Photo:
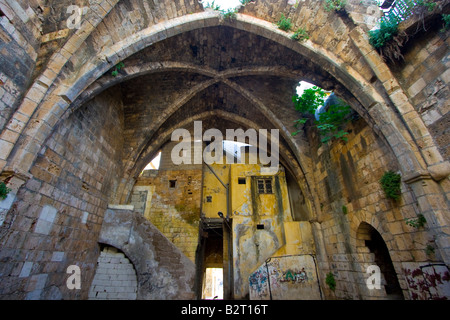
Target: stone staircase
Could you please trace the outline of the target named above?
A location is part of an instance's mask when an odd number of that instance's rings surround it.
[[[129,209],[115,208],[106,211],[100,235],[99,242],[113,246],[123,251],[133,264],[136,271],[138,282],[137,299],[148,300],[189,299],[194,299],[195,267],[194,263],[189,259],[152,224],[141,215]]]

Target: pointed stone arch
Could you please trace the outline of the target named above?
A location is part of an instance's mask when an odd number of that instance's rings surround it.
[[[440,154],[421,117],[388,67],[368,43],[364,28],[325,10],[317,2],[306,0],[296,8],[290,7],[293,1],[259,1],[244,8],[233,21],[223,19],[220,13],[203,10],[194,0],[161,0],[149,10],[153,14],[140,29],[129,23],[107,30],[124,16],[130,17],[134,1],[104,1],[102,6],[96,4],[81,29],[72,33],[70,39],[54,54],[46,68],[35,79],[20,105],[1,134],[0,169],[13,188],[10,206],[17,197],[16,206],[12,206],[5,221],[13,226],[8,232],[12,233],[33,231],[24,231],[44,203],[41,198],[57,203],[63,214],[68,207],[70,218],[63,222],[64,230],[72,229],[73,224],[91,230],[87,223],[78,223],[80,215],[93,214],[92,222],[97,228],[104,218],[104,213],[109,196],[104,192],[88,194],[89,184],[75,176],[74,166],[68,161],[68,174],[79,184],[71,186],[81,189],[64,194],[60,192],[71,183],[62,179],[63,186],[39,182],[48,167],[47,157],[54,156],[55,161],[62,161],[47,144],[59,123],[70,116],[80,105],[88,107],[84,102],[96,96],[105,88],[147,73],[180,70],[201,74],[208,79],[191,92],[179,98],[170,111],[174,111],[203,89],[219,84],[226,85],[247,98],[279,128],[284,128],[286,144],[285,150],[286,162],[305,190],[310,187],[307,175],[308,159],[302,158],[300,141],[290,136],[278,113],[267,109],[267,105],[234,79],[257,74],[262,75],[305,79],[334,90],[348,100],[370,127],[388,147],[384,154],[394,155],[402,172],[404,182],[413,188],[403,198],[418,198],[408,201],[408,208],[394,219],[384,219],[389,210],[351,212],[348,218],[357,222],[351,223],[350,244],[356,247],[358,226],[364,221],[373,226],[380,234],[393,256],[397,254],[394,249],[402,241],[394,241],[391,226],[402,229],[403,217],[415,214],[410,203],[415,202],[426,218],[429,227],[428,234],[433,236],[441,258],[448,264],[449,259],[448,232],[448,205],[445,192],[446,180],[440,185],[436,182],[448,177],[449,167]],[[304,67],[311,72],[279,67],[275,69],[265,66],[254,69],[231,68],[223,71],[210,70],[196,65],[169,63],[162,61],[147,64],[141,74],[137,65],[125,66],[126,75],[112,79],[108,71],[120,62],[147,48],[189,32],[208,28],[227,28],[272,41],[279,48],[287,48],[306,61]],[[129,169],[119,197],[125,194],[143,160],[150,156],[154,149],[174,124],[168,124],[154,137],[149,135],[136,151],[137,156],[125,161]],[[309,41],[299,43],[290,39],[291,34],[278,30],[274,24],[281,12],[288,13],[297,27],[310,18],[314,34]],[[347,226],[336,228],[335,224],[345,222],[345,218],[334,215],[324,225],[329,222],[323,232],[335,232],[334,236],[349,237]],[[223,117],[242,124],[244,118],[224,113]],[[93,208],[82,202],[82,195],[99,205]],[[317,193],[317,183],[311,183],[309,195]],[[35,250],[18,243],[14,250]],[[329,254],[347,252],[341,248],[335,251],[330,250]],[[316,70],[326,73],[328,78],[315,74]],[[264,125],[253,120],[252,128]],[[99,234],[86,231],[92,239]],[[332,26],[328,25],[328,18],[334,18]],[[59,168],[51,164],[56,176]],[[320,206],[316,202],[315,210],[320,213]],[[30,208],[27,199],[35,202]],[[48,265],[38,263],[44,270]],[[2,207],[2,214],[10,209]],[[194,8],[192,15],[187,8]],[[82,137],[89,139],[89,134]]]
[[[33,118],[23,125],[21,142],[16,145],[13,153],[9,152],[8,162],[10,168],[22,171],[28,171],[37,151],[38,147],[50,133],[60,117],[75,99],[92,83],[118,62],[124,60],[132,54],[154,43],[186,31],[209,26],[225,25],[233,23],[221,20],[220,14],[213,12],[202,12],[162,22],[141,31],[130,37],[104,49],[82,66],[77,75],[67,74],[64,80],[47,88],[41,86],[41,99],[37,98],[38,112],[34,113]],[[348,89],[372,115],[376,125],[384,135],[399,160],[409,165],[403,167],[406,176],[415,173],[426,174],[426,164],[414,144],[408,129],[402,129],[403,124],[384,101],[385,99],[377,93],[376,89],[369,83],[355,70],[348,66],[343,67],[343,60],[326,50],[310,43],[302,44],[291,40],[287,34],[277,29],[269,22],[245,15],[239,14],[233,26],[238,29],[257,34],[295,51],[308,58],[328,72],[342,85]],[[351,37],[363,46],[365,41],[362,36],[354,32]],[[31,89],[24,101],[30,101],[34,92]],[[401,98],[401,93],[399,88],[395,93],[395,97]],[[443,158],[435,157],[436,162],[440,162]],[[407,101],[403,101],[403,105],[407,105]]]

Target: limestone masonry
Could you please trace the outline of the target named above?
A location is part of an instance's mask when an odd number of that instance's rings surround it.
[[[398,22],[398,36],[382,50],[371,45],[370,35],[384,14],[376,0],[347,0],[342,10],[326,10],[326,0],[247,0],[234,11],[220,11],[193,0],[0,0],[0,249],[0,299],[37,300],[57,299],[192,300],[205,298],[220,292],[224,299],[362,300],[367,299],[450,299],[450,54],[449,23],[450,5],[448,0],[414,2],[413,14]],[[303,115],[295,109],[293,98],[300,81],[309,82],[335,95],[351,107],[351,114],[340,128],[346,132],[345,138],[323,142],[312,115],[306,123],[295,124]],[[181,141],[171,139],[175,129],[184,129],[193,141],[184,151],[192,157],[212,150],[215,141],[204,140],[205,133],[242,129],[249,144],[251,132],[278,130],[279,172],[268,175],[260,151],[275,151],[259,139],[254,146],[240,144],[213,154],[222,161],[174,164],[172,152]],[[388,172],[400,175],[399,200],[388,198],[379,180]],[[282,16],[291,23],[286,31],[278,28]],[[195,136],[195,121],[202,122],[201,136]],[[381,1],[386,11],[397,8],[390,1]],[[160,154],[160,166],[146,166]],[[385,53],[401,53],[396,60],[387,59]],[[300,34],[308,35],[303,39],[294,39]]]

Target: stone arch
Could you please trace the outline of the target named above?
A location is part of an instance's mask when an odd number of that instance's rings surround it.
[[[134,166],[129,174],[127,183],[123,185],[124,191],[119,191],[118,194],[122,194],[122,199],[120,201],[127,202],[124,200],[128,198],[136,178],[148,162],[149,160],[153,158],[154,154],[160,150],[164,143],[170,140],[171,133],[176,129],[185,127],[194,121],[205,119],[209,117],[219,116],[222,119],[230,120],[239,126],[243,126],[245,128],[252,128],[256,130],[263,129],[260,125],[242,117],[220,110],[213,111],[206,111],[197,115],[191,119],[187,119],[179,123],[175,126],[167,128],[159,134],[157,138],[148,142]],[[295,156],[287,145],[280,144],[280,162],[296,179],[298,185],[303,194],[311,204],[307,206],[310,208],[315,206],[313,204],[313,198],[311,185],[308,181],[304,169],[295,159]],[[258,148],[265,148],[265,146],[258,145]],[[283,132],[279,135],[282,136]]]
[[[348,38],[344,53],[329,49],[341,43],[335,39],[327,44],[325,40],[315,41],[326,33],[320,26],[313,26],[317,31],[311,42],[299,43],[289,40],[289,33],[280,32],[270,23],[280,11],[271,10],[282,2],[282,7],[295,13],[286,6],[286,1],[257,1],[263,4],[253,18],[243,13],[237,15],[236,21],[224,21],[218,13],[209,12],[186,15],[185,8],[174,14],[174,6],[162,7],[170,0],[161,0],[163,18],[155,20],[133,36],[133,27],[126,31],[127,40],[115,38],[112,44],[99,41],[103,49],[96,51],[81,43],[90,37],[95,42],[104,34],[95,28],[102,20],[111,18],[113,14],[108,15],[109,8],[85,24],[54,57],[48,67],[36,80],[9,124],[2,133],[0,167],[3,175],[16,174],[13,178],[15,191],[22,185],[17,180],[25,181],[31,177],[30,183],[22,188],[17,202],[18,208],[13,206],[9,214],[19,223],[24,216],[35,215],[36,209],[27,207],[26,199],[33,194],[38,194],[31,201],[40,199],[41,194],[54,198],[60,208],[72,207],[70,214],[77,219],[65,220],[63,226],[76,224],[81,213],[72,208],[92,211],[80,203],[73,193],[69,201],[61,198],[58,190],[52,195],[53,186],[47,183],[40,188],[39,175],[29,171],[31,166],[41,164],[35,159],[38,153],[44,154],[46,138],[51,137],[52,131],[61,119],[77,108],[77,98],[81,97],[98,83],[116,84],[107,80],[106,71],[120,61],[147,47],[188,31],[217,26],[225,26],[273,40],[280,47],[289,48],[310,60],[307,67],[315,63],[334,80],[327,84],[354,102],[352,106],[358,106],[358,112],[367,119],[375,119],[367,122],[372,130],[384,137],[390,149],[385,154],[392,152],[400,164],[406,180],[414,189],[410,192],[419,199],[410,200],[417,202],[429,221],[430,233],[442,235],[442,242],[436,241],[438,247],[447,252],[443,259],[448,262],[448,243],[445,231],[448,211],[444,189],[449,185],[442,182],[442,188],[432,181],[427,180],[431,176],[438,181],[428,168],[432,165],[442,163],[442,158],[434,151],[435,145],[428,133],[419,114],[411,107],[411,103],[388,68],[368,45],[367,40],[359,27],[349,28],[339,29],[338,33]],[[382,230],[381,234],[390,249],[396,244],[389,236],[390,222],[381,224],[372,216],[376,213],[365,213],[367,222]],[[221,73],[210,73],[211,84],[227,82],[229,76],[255,73],[249,69],[240,74],[238,70],[231,70]],[[106,199],[99,208],[95,207],[95,221],[101,223],[106,205]],[[321,6],[316,4],[317,20],[324,24],[328,16]],[[292,166],[306,163],[294,151],[288,161]],[[120,6],[132,6],[132,2],[124,0],[119,2],[110,0],[104,5],[109,7]],[[256,70],[268,73],[272,72],[278,76],[284,72],[280,70]],[[11,233],[26,227],[12,223]],[[293,139],[289,141],[296,151],[298,141]],[[401,217],[397,217],[396,225],[402,227]],[[95,232],[85,232],[93,238],[99,235]],[[239,87],[234,87],[244,94],[248,94]],[[357,241],[351,229],[352,241]],[[316,83],[323,80],[311,77]],[[184,0],[169,1],[179,4]],[[339,17],[334,21],[343,24]],[[447,177],[448,170],[440,178]],[[296,20],[303,19],[299,13]],[[306,0],[307,5],[311,5],[312,1]],[[15,250],[21,250],[20,243]],[[301,172],[299,180],[305,176]],[[348,231],[341,234],[347,237]],[[86,261],[93,262],[89,256]]]
[[[417,138],[413,135],[408,123],[401,115],[408,112],[408,118],[417,122],[414,131],[420,136],[427,136],[427,129],[422,127],[420,117],[415,117],[417,111],[411,111],[412,107],[395,80],[383,83],[382,87],[363,75],[362,71],[334,54],[328,49],[311,42],[299,43],[291,40],[288,34],[279,30],[269,22],[239,13],[235,22],[223,21],[217,12],[201,12],[159,23],[141,31],[128,38],[113,45],[96,54],[95,58],[89,59],[75,74],[67,68],[50,87],[39,87],[40,95],[33,88],[25,98],[22,108],[32,101],[38,107],[30,120],[20,125],[21,131],[15,144],[11,146],[11,150],[2,152],[8,154],[7,161],[0,161],[3,170],[11,171],[29,176],[28,172],[32,166],[41,147],[66,111],[70,115],[72,105],[80,95],[85,90],[118,62],[151,45],[187,31],[213,26],[227,26],[269,39],[281,46],[288,48],[309,59],[335,79],[338,93],[345,94],[353,100],[351,104],[367,121],[370,126],[387,144],[399,163],[405,180],[412,181],[416,178],[429,177],[428,167],[433,163],[439,163],[442,159],[441,155],[430,156],[431,162],[423,158],[424,150],[417,148]],[[359,29],[355,28],[350,34],[350,39],[370,66],[370,72],[375,73],[373,81],[377,82],[376,78],[385,79],[387,73],[392,76],[387,68],[373,50],[368,50],[369,45]],[[294,148],[294,160],[308,168],[308,162],[302,158],[298,142],[292,136],[287,140]],[[122,179],[122,190],[131,190],[132,182],[128,179]],[[314,211],[320,214],[320,206],[313,194]],[[216,76],[209,82],[214,83],[227,81],[222,76]],[[71,60],[75,64],[83,53],[75,53]],[[116,193],[115,198],[123,200],[125,194]],[[313,180],[306,170],[306,177]],[[438,150],[431,145],[430,150]],[[17,115],[22,118],[20,109]],[[386,71],[380,74],[380,68]]]
[[[45,95],[45,101],[40,100],[39,108],[22,133],[22,141],[8,160],[12,169],[28,171],[37,151],[36,146],[42,143],[49,134],[61,115],[83,90],[96,79],[117,63],[141,49],[158,41],[192,29],[201,28],[206,26],[227,24],[232,22],[222,21],[218,13],[210,12],[203,12],[173,19],[144,30],[104,50],[82,67],[75,80],[71,77],[55,86],[51,86]],[[348,66],[344,68],[339,64],[343,62],[339,58],[323,49],[309,44],[301,44],[294,42],[284,33],[265,21],[244,15],[238,14],[236,28],[264,36],[305,56],[320,65],[343,85],[347,87],[366,109],[370,109],[370,113],[375,113],[374,119],[378,119],[377,125],[385,135],[398,159],[409,165],[403,167],[406,175],[412,172],[425,173],[425,163],[421,157],[417,157],[418,153],[407,130],[401,130],[402,124],[398,118],[383,101],[376,91],[359,73]],[[356,39],[360,42],[365,40]]]

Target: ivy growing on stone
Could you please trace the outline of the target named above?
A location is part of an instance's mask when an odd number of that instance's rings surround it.
[[[336,282],[334,276],[332,272],[330,272],[326,275],[326,279],[325,281],[326,283],[332,291],[334,291],[336,287]]]
[[[324,6],[326,11],[333,11],[340,12],[345,11],[345,7],[347,3],[347,1],[345,0],[326,0]]]
[[[299,125],[304,124],[312,117],[314,118],[313,122],[315,127],[317,128],[321,137],[321,142],[325,143],[335,138],[346,142],[348,133],[341,128],[350,120],[351,108],[340,99],[334,96],[331,103],[325,106],[324,110],[319,113],[317,117],[315,117],[316,112],[319,107],[323,106],[325,102],[326,94],[324,90],[316,86],[313,87],[305,90],[301,96],[295,95],[293,97],[293,101],[296,109],[305,115],[310,115],[306,117],[295,120],[295,126],[297,129]],[[298,130],[291,135],[297,135],[301,130]]]
[[[120,68],[121,70],[124,66],[124,63],[123,62],[119,62],[115,67],[113,71],[111,73],[112,76],[115,77],[118,75]]]
[[[379,28],[369,31],[369,41],[372,46],[377,49],[382,48],[398,34],[398,20],[393,14],[391,19],[383,19],[380,21]]]
[[[382,17],[376,29],[369,31],[369,42],[379,53],[382,57],[384,59],[388,58],[393,63],[404,58],[400,50],[409,39],[408,35],[405,31],[400,31],[399,24],[413,15],[418,17],[422,21],[423,29],[426,30],[425,28],[424,17],[426,12],[432,12],[438,8],[442,8],[442,4],[437,4],[441,1],[427,0],[420,0],[410,1],[400,0],[395,2],[396,10],[391,10],[386,16]]]
[[[5,183],[2,180],[0,183],[0,199],[4,200],[4,198],[5,200],[8,194],[11,190],[11,189],[7,187]]]
[[[291,37],[291,39],[298,41],[303,41],[309,39],[309,36],[305,28],[299,28]]]
[[[401,175],[396,173],[392,171],[386,171],[380,180],[380,183],[384,192],[385,192],[386,197],[391,198],[389,199],[397,200],[400,198],[401,192]]]
[[[427,222],[425,217],[421,214],[418,214],[417,218],[404,219],[406,224],[415,228],[418,228],[423,227],[426,222]]]
[[[443,25],[443,29],[442,27],[441,32],[444,32],[450,29],[450,14],[444,14],[442,15]]]
[[[238,11],[238,9],[236,8],[230,8],[226,10],[222,9],[221,9],[220,5],[216,5],[214,0],[212,3],[207,2],[205,6],[205,8],[211,8],[212,10],[220,12],[224,19],[229,20],[236,19],[236,14]]]
[[[292,27],[292,23],[290,19],[285,17],[284,14],[281,14],[281,18],[280,19],[277,23],[278,28],[284,31],[289,31]]]
[[[208,2],[206,3],[205,8],[210,8],[216,11],[220,11],[221,10],[220,5],[216,5],[214,0],[213,2],[212,0],[212,3]]]
[[[429,244],[428,243],[425,249],[426,255],[430,256],[431,255],[435,252],[435,250],[433,246]]]
[[[236,18],[237,9],[229,9],[227,10],[222,10],[221,12],[224,18],[225,19],[229,19],[229,20],[233,19],[237,19]]]

